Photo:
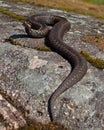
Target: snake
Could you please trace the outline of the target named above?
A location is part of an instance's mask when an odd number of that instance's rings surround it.
[[[54,111],[55,103],[56,99],[64,92],[78,82],[83,78],[87,71],[87,63],[83,56],[76,50],[65,43],[64,44],[63,38],[64,34],[71,28],[71,23],[65,18],[60,16],[49,14],[45,13],[47,14],[36,14],[28,17],[26,21],[23,24],[25,28],[25,30],[28,36],[32,38],[40,38],[44,37],[47,39],[46,46],[50,47],[52,51],[56,52],[66,60],[68,61],[68,62],[71,66],[71,70],[64,80],[55,90],[51,95],[49,98],[48,103],[48,111],[50,119],[52,122],[56,122],[56,116]]]

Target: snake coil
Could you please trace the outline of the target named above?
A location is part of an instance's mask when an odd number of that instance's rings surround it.
[[[26,33],[31,37],[35,38],[39,37],[38,38],[47,36],[48,37],[48,41],[47,46],[49,47],[60,55],[65,59],[71,64],[71,71],[67,77],[65,79],[59,86],[52,94],[49,99],[48,104],[48,110],[51,122],[52,121],[57,121],[55,120],[56,118],[54,112],[54,110],[55,100],[65,91],[71,87],[83,78],[87,71],[87,65],[85,59],[75,50],[69,46],[64,43],[63,41],[63,37],[66,31],[67,32],[70,28],[70,24],[65,18],[58,16],[56,16],[48,14],[38,14],[36,15],[30,16],[24,23]],[[53,27],[50,30],[49,26]]]

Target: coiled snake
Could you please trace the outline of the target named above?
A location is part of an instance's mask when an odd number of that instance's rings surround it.
[[[70,28],[70,24],[65,18],[48,14],[37,14],[39,15],[34,15],[28,18],[27,21],[24,22],[25,29],[27,33],[30,37],[43,37],[47,36],[48,42],[45,44],[60,55],[70,63],[72,68],[71,67],[71,71],[69,74],[56,90],[53,92],[49,99],[48,104],[48,109],[51,121],[55,121],[54,109],[55,101],[62,93],[71,87],[79,81],[80,81],[85,74],[87,70],[87,65],[85,59],[75,50],[67,45],[63,42],[63,37],[64,33],[68,31]],[[52,29],[49,29],[49,26],[52,26]]]

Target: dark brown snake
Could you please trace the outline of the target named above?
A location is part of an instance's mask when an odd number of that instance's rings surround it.
[[[37,14],[39,15],[34,15],[28,18],[26,22],[24,22],[25,29],[27,33],[30,37],[43,37],[47,36],[48,42],[45,44],[60,55],[70,63],[72,68],[71,67],[71,71],[69,74],[65,79],[59,86],[52,94],[49,99],[48,104],[48,110],[50,117],[51,121],[56,121],[55,119],[54,110],[55,100],[65,91],[71,87],[75,84],[82,79],[82,77],[86,74],[87,70],[87,65],[85,59],[75,50],[67,45],[63,42],[63,37],[64,33],[68,31],[70,28],[70,23],[64,18],[59,16],[55,16],[47,14]],[[49,26],[52,26],[52,29],[49,30]]]

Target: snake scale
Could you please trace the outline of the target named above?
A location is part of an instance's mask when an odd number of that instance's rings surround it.
[[[37,38],[43,37],[47,37],[48,41],[46,44],[49,47],[55,52],[56,52],[69,62],[71,65],[71,71],[65,79],[59,86],[52,94],[49,99],[48,104],[48,110],[50,118],[51,121],[55,121],[56,117],[55,118],[54,110],[55,100],[65,91],[71,87],[83,78],[87,71],[87,65],[85,59],[75,50],[69,46],[64,43],[63,41],[63,37],[66,31],[67,32],[71,27],[70,22],[66,19],[62,17],[48,14],[36,14],[38,15],[33,15],[29,17],[28,18],[24,23],[25,30],[29,36],[34,38],[39,37]],[[51,29],[48,28],[51,26]]]

